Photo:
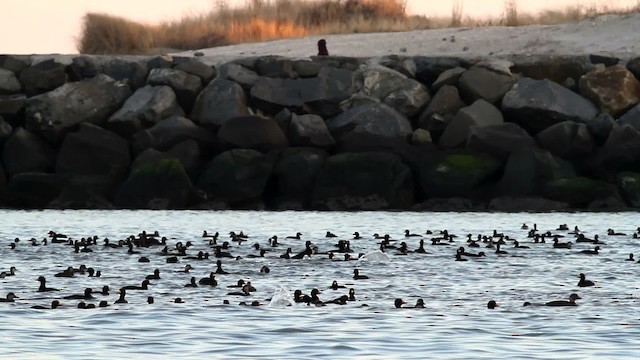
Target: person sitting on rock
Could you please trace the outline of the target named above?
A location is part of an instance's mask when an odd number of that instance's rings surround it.
[[[322,39],[317,42],[318,47],[318,56],[327,56],[329,55],[328,50],[326,46],[326,40],[324,39]]]

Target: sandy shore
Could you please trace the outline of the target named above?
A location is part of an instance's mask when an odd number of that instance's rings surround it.
[[[363,57],[378,56],[393,54],[408,55],[477,57],[540,54],[575,55],[589,54],[610,55],[626,59],[640,56],[640,13],[620,16],[612,15],[602,16],[574,23],[544,26],[540,25],[515,27],[453,28],[404,32],[314,36],[297,39],[279,40],[260,43],[249,43],[198,50],[203,53],[206,62],[215,64],[242,57],[273,55],[287,56],[293,58],[305,58],[316,54],[316,43],[321,38],[326,38],[330,55]],[[194,56],[195,50],[172,54],[183,56]]]

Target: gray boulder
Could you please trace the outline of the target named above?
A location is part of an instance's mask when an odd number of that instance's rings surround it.
[[[424,129],[430,133],[434,142],[438,141],[451,121],[453,117],[452,115],[443,116],[435,113],[426,118],[427,119],[422,118],[419,122],[419,128]]]
[[[231,119],[223,124],[217,134],[218,139],[222,147],[226,149],[242,148],[243,149],[251,149],[263,152],[267,152],[271,150],[284,148],[288,146],[287,138],[278,125],[273,119],[256,116],[244,116]]]
[[[123,177],[128,171],[131,160],[130,157],[129,145],[126,140],[115,134],[102,128],[92,124],[85,123],[80,125],[78,131],[68,134],[63,141],[57,158],[56,169],[56,173],[89,174],[109,175],[115,178]]]
[[[230,119],[242,116],[250,115],[245,94],[241,86],[234,82],[218,77],[209,83],[198,96],[194,105],[190,118],[200,125],[209,129],[216,130]]]
[[[513,123],[504,123],[499,125],[479,126],[474,126],[470,128],[466,145],[468,149],[474,150],[492,155],[500,159],[507,159],[511,153],[522,149],[533,148],[536,144],[535,140],[523,129],[519,126]]]
[[[168,69],[172,67],[174,59],[171,55],[162,54],[162,55],[153,56],[145,61],[147,67],[150,71],[154,69]]]
[[[628,124],[625,124],[618,127],[613,128],[606,142],[597,150],[596,155],[595,163],[604,169],[615,173],[626,170],[631,171],[640,171],[640,131]]]
[[[553,125],[542,131],[535,137],[540,147],[549,151],[554,155],[569,160],[578,160],[592,153],[594,148],[594,142],[586,124],[582,124],[570,121],[566,121]]]
[[[27,101],[27,97],[23,94],[18,94],[14,95],[0,95],[0,116],[4,117],[5,121],[14,122],[19,119],[23,119],[23,111],[26,105]]]
[[[160,151],[153,148],[149,148],[139,154],[135,159],[131,167],[132,169],[147,163],[152,163],[167,159],[175,159],[179,161],[184,169],[191,177],[195,176],[200,168],[200,149],[197,143],[193,140],[187,139],[164,151]]]
[[[9,176],[13,176],[17,174],[29,172],[41,172],[43,173],[52,172],[54,168],[56,155],[55,150],[44,140],[37,135],[29,131],[22,128],[17,128],[6,142],[3,149],[3,162],[6,171]]]
[[[67,74],[70,81],[78,81],[96,76],[99,72],[98,67],[92,57],[84,56],[79,56],[73,58],[71,64],[67,68]]]
[[[55,89],[64,84],[66,80],[65,65],[58,63],[53,60],[48,60],[29,67],[23,70],[20,74],[20,81],[24,90],[25,94],[29,97],[44,93]]]
[[[435,92],[439,91],[443,86],[448,85],[454,87],[458,85],[459,80],[461,76],[467,69],[460,67],[453,67],[455,68],[448,69],[442,72],[431,86],[431,90]]]
[[[449,69],[460,67],[467,67],[467,62],[463,58],[435,56],[430,57],[426,56],[417,56],[413,58],[416,65],[416,79],[422,83],[428,86],[434,83],[440,74]]]
[[[241,65],[234,63],[227,63],[220,66],[219,70],[218,79],[224,79],[229,80],[241,85],[243,89],[249,90],[257,83],[260,77],[257,73]]]
[[[271,56],[264,56],[256,59],[255,65],[255,69],[259,76],[263,76],[275,78],[293,78],[294,74],[293,67],[291,59],[281,57]]]
[[[487,207],[487,211],[510,212],[544,212],[561,211],[569,209],[570,205],[566,202],[556,201],[538,197],[515,197],[505,196],[495,198],[490,201]]]
[[[132,91],[144,86],[147,78],[148,70],[146,63],[139,61],[128,61],[117,58],[113,58],[106,62],[102,67],[102,72],[105,74],[118,81],[122,81],[128,84]]]
[[[3,168],[1,162],[0,165],[0,201],[1,201],[3,196],[6,191],[7,185],[7,179]]]
[[[135,134],[132,139],[132,146],[135,153],[138,153],[146,149],[151,148],[164,151],[183,141],[190,139],[194,140],[203,148],[211,148],[215,142],[215,138],[213,134],[206,129],[196,125],[190,120],[184,117],[175,115],[160,121],[149,129],[143,130]]]
[[[511,75],[497,72],[481,66],[475,66],[461,74],[459,81],[459,86],[462,97],[466,102],[470,103],[475,101],[481,99],[493,104],[499,104],[504,95],[512,88],[515,82],[515,78]]]
[[[415,78],[417,67],[415,61],[411,58],[400,57],[396,55],[389,55],[378,58],[372,59],[369,62],[369,64],[373,63],[378,64],[391,69],[400,73],[410,78]]]
[[[584,177],[574,176],[576,177],[569,177],[553,180],[547,183],[544,196],[550,199],[568,203],[573,207],[583,208],[597,200],[603,200],[611,197],[620,198],[615,185],[605,182]]]
[[[99,75],[92,78],[72,83],[68,83],[48,93],[27,99],[25,114],[26,127],[30,130],[46,134],[59,139],[66,130],[75,125],[85,122],[104,126],[108,117],[120,107],[132,93],[127,86],[115,81],[106,75]]]
[[[0,54],[0,68],[2,68],[11,71],[18,76],[19,76],[22,71],[28,67],[31,63],[31,57],[27,55],[12,55]]]
[[[47,204],[47,207],[58,209],[88,209],[93,210],[98,209],[107,210],[111,210],[115,208],[108,199],[113,198],[113,194],[118,183],[112,177],[103,175],[74,175],[69,177],[65,176],[66,179],[59,196]]]
[[[189,60],[175,65],[174,69],[180,70],[192,75],[198,76],[201,80],[202,84],[207,84],[216,77],[217,72],[215,68],[193,59],[189,59]]]
[[[421,115],[418,121],[419,127],[429,130],[428,126],[429,120],[433,114],[452,117],[461,109],[465,107],[465,103],[460,98],[458,89],[456,87],[448,85],[443,85],[431,100],[425,110]]]
[[[414,132],[408,119],[392,108],[382,103],[373,103],[352,108],[348,110],[336,117],[327,121],[326,123],[333,136],[338,139],[349,133],[359,133],[375,135],[392,138],[407,138]]]
[[[13,131],[13,129],[11,125],[7,122],[0,115],[0,146],[10,137]]]
[[[221,202],[235,208],[253,207],[263,201],[263,194],[272,172],[276,159],[273,155],[264,155],[254,150],[246,149],[234,149],[222,153],[215,157],[206,167],[198,182],[198,186],[207,193],[209,200]]]
[[[462,146],[466,143],[471,127],[478,126],[500,125],[504,122],[501,111],[483,99],[475,101],[472,105],[461,109],[447,126],[439,140],[439,145],[445,149],[458,147]]]
[[[619,125],[612,116],[607,113],[600,113],[591,121],[586,124],[591,134],[597,142],[599,144],[604,143],[608,137],[613,128],[619,126]]]
[[[632,108],[619,118],[619,123],[620,125],[624,125],[626,124],[634,127],[635,129],[640,130],[640,104]]]
[[[0,95],[15,94],[21,91],[22,87],[20,83],[14,73],[8,70],[0,68]]]
[[[285,208],[304,209],[309,208],[311,200],[312,190],[316,181],[317,175],[329,153],[321,149],[304,147],[292,147],[284,149],[273,171],[273,178],[277,188],[275,198],[276,208],[280,209]]]
[[[367,152],[369,153],[345,153],[332,156],[326,159],[324,165],[318,174],[313,192],[312,206],[317,209],[342,210],[406,209],[414,205],[414,186],[410,168],[402,162],[401,158],[395,155],[387,153]]]
[[[310,146],[324,148],[329,148],[335,146],[335,141],[331,135],[324,121],[320,116],[311,114],[301,115],[293,114],[289,127],[289,137],[293,146]]]
[[[616,177],[616,183],[621,192],[622,195],[629,205],[636,208],[640,208],[640,173],[634,172],[620,172]]]
[[[628,70],[632,72],[637,79],[640,79],[640,56],[635,58],[628,61],[626,66]]]
[[[167,86],[146,86],[139,89],[130,97],[126,101],[120,109],[110,116],[106,124],[109,129],[128,139],[134,134],[139,131],[152,126],[162,119],[175,115],[184,116],[184,113],[178,104],[175,94],[171,88]]]
[[[587,123],[598,114],[597,108],[588,100],[556,83],[546,80],[535,80],[528,78],[521,78],[505,95],[502,102],[502,110],[508,120],[516,123],[531,133],[536,133],[554,124],[567,120],[576,122]]]
[[[9,180],[7,192],[5,199],[6,203],[11,207],[16,208],[29,208],[40,209],[47,208],[49,203],[59,196],[66,183],[66,177],[57,174],[34,172],[26,172],[15,175]]]
[[[640,102],[640,83],[636,77],[622,65],[617,65],[607,68],[593,71],[586,74],[581,77],[579,83],[580,93],[598,106],[602,112],[608,113],[615,117],[618,116],[628,109]]]
[[[167,68],[159,68],[151,70],[147,79],[147,85],[160,86],[165,85],[172,88],[176,96],[178,103],[185,112],[190,112],[196,99],[196,98],[202,89],[202,82],[199,77],[190,74],[180,70]]]
[[[367,95],[377,99],[393,108],[408,117],[416,115],[427,103],[431,99],[426,87],[417,81],[410,78],[394,70],[381,66],[372,66],[365,69],[362,74],[363,88],[363,92]]]

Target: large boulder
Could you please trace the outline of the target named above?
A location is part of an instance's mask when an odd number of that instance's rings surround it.
[[[134,91],[144,85],[147,78],[148,70],[146,63],[139,61],[129,61],[118,58],[114,58],[107,61],[102,67],[102,72],[115,80],[124,82],[128,84],[130,88]]]
[[[587,123],[588,130],[599,145],[605,142],[614,127],[616,127],[619,125],[616,121],[610,114],[606,113],[600,113],[591,121]]]
[[[292,147],[284,150],[273,170],[273,177],[276,184],[276,194],[273,200],[276,204],[275,207],[279,209],[285,208],[304,209],[309,208],[314,185],[316,181],[317,175],[323,165],[328,153],[322,149],[306,147]]]
[[[447,85],[452,86],[457,86],[461,76],[467,69],[460,67],[453,67],[455,68],[448,69],[442,72],[438,77],[431,87],[431,91],[439,91],[442,87]]]
[[[428,127],[429,120],[433,114],[452,117],[461,109],[465,107],[465,103],[461,100],[458,89],[456,87],[448,85],[443,85],[438,91],[429,103],[427,107],[421,115],[418,122],[418,126],[423,129],[430,130]]]
[[[66,80],[65,65],[64,65],[53,60],[48,60],[29,67],[23,70],[20,74],[20,79],[26,95],[30,97],[50,91],[64,84]]]
[[[224,79],[229,80],[238,84],[244,89],[248,91],[257,83],[260,78],[258,74],[251,70],[241,65],[234,63],[227,63],[220,66],[219,70],[218,79]]]
[[[184,116],[184,112],[177,103],[176,95],[170,87],[166,86],[146,86],[139,89],[130,97],[126,101],[122,107],[107,119],[107,127],[111,130],[128,139],[132,137],[136,132],[152,126],[162,119],[175,115]]]
[[[52,172],[55,166],[55,162],[56,154],[54,149],[44,140],[37,135],[29,131],[22,128],[17,128],[12,135],[6,142],[2,153],[3,157],[3,164],[8,175],[13,176],[17,174],[28,172],[39,172],[43,173]]]
[[[0,95],[15,94],[20,92],[22,88],[21,84],[13,72],[5,69],[0,68]]]
[[[561,211],[569,209],[570,207],[569,203],[546,199],[538,197],[518,197],[505,196],[492,199],[487,206],[487,211],[512,212],[542,212]]]
[[[626,124],[633,126],[635,129],[640,130],[640,104],[634,107],[628,111],[622,116],[619,119],[619,124],[623,125]]]
[[[218,139],[222,147],[228,149],[238,148],[249,149],[253,149],[262,152],[267,152],[271,150],[285,148],[288,144],[286,136],[276,122],[272,119],[253,115],[234,118],[224,123],[217,134]]]
[[[258,75],[263,76],[275,78],[293,78],[294,76],[293,65],[291,59],[287,58],[280,57],[274,56],[264,56],[257,59],[255,63],[255,69]]]
[[[616,183],[621,192],[622,195],[626,201],[629,205],[636,208],[640,207],[640,173],[634,172],[620,172],[616,177]]]
[[[599,107],[601,111],[608,113],[615,117],[618,116],[626,110],[640,102],[640,83],[636,77],[622,65],[614,66],[590,72],[584,75],[580,78],[579,85],[580,93]]]
[[[563,83],[567,79],[571,79],[576,82],[587,70],[591,66],[587,57],[582,55],[572,56],[544,55],[524,55],[513,59],[514,64],[510,69],[513,74],[517,74],[521,76],[538,80],[546,79],[558,83]]]
[[[34,172],[26,172],[15,175],[10,179],[5,200],[8,205],[14,208],[33,208],[40,209],[48,207],[48,204],[59,196],[66,182],[66,177],[57,174]]]
[[[327,158],[317,177],[313,194],[312,206],[318,209],[341,210],[405,209],[414,204],[414,185],[410,168],[402,162],[401,158],[392,154],[371,152],[369,153],[348,153],[338,154]]]
[[[501,167],[501,163],[489,155],[468,153],[462,153],[460,154],[440,154],[420,164],[418,169],[419,187],[423,198],[440,198],[460,196],[464,197],[477,196],[483,195],[479,190],[482,184],[486,181],[495,177]]]
[[[148,148],[139,154],[132,163],[131,168],[135,168],[146,163],[152,163],[167,159],[177,159],[190,177],[195,177],[199,170],[201,165],[200,155],[201,153],[200,148],[194,140],[188,139],[175,145],[165,151],[160,151],[153,148]]]
[[[5,120],[10,122],[14,124],[19,124],[20,126],[24,126],[24,109],[26,105],[27,101],[26,95],[22,94],[17,94],[13,95],[0,95],[0,114]]]
[[[216,130],[220,128],[224,123],[233,118],[249,115],[249,110],[247,106],[247,100],[242,87],[235,82],[218,77],[209,83],[198,96],[194,105],[190,118],[200,125],[209,129]]]
[[[263,195],[274,166],[276,158],[271,154],[265,155],[250,149],[234,149],[222,153],[215,157],[206,167],[198,182],[198,187],[206,192],[210,201],[221,202],[229,206],[237,208],[252,207],[263,202]]]
[[[320,116],[311,114],[301,115],[293,114],[289,127],[289,137],[292,146],[310,146],[324,148],[330,148],[334,146],[336,142],[330,133],[325,122]]]
[[[499,125],[504,122],[501,111],[485,100],[480,99],[476,101],[471,105],[461,109],[447,126],[439,140],[439,145],[444,149],[459,147],[465,144],[469,135],[471,127],[477,127],[493,125]]]
[[[535,134],[552,125],[564,121],[571,121],[587,123],[598,114],[598,110],[590,101],[558,84],[548,80],[535,80],[528,78],[521,78],[505,95],[502,102],[502,110],[507,120],[517,123],[531,133]]]
[[[25,113],[27,129],[45,134],[56,139],[61,138],[65,132],[71,127],[83,122],[99,125],[104,125],[110,115],[122,106],[131,93],[127,86],[120,83],[105,75],[98,76],[80,81],[66,84],[53,91],[27,99]]]
[[[151,148],[163,151],[168,149],[183,141],[190,139],[194,140],[203,148],[211,148],[215,143],[216,138],[210,131],[193,123],[192,121],[184,117],[175,115],[160,121],[151,127],[135,134],[132,139],[132,146],[135,153],[138,153],[146,149]]]
[[[551,126],[537,134],[536,139],[540,147],[549,151],[554,155],[569,160],[578,160],[592,153],[594,148],[594,142],[592,137],[586,124],[582,124],[571,121],[565,121]]]
[[[626,66],[628,70],[632,72],[637,79],[640,79],[640,57],[636,57],[628,61]]]
[[[469,134],[466,145],[468,149],[486,153],[494,156],[500,159],[506,159],[512,152],[520,150],[535,147],[536,142],[526,131],[519,126],[513,123],[504,123],[499,125],[479,126],[475,126],[470,128]]]
[[[499,104],[504,95],[512,88],[515,82],[515,78],[510,74],[497,72],[482,66],[475,66],[461,74],[459,81],[459,86],[462,97],[467,103],[471,103],[479,99],[482,99],[493,104]]]
[[[3,143],[12,135],[13,129],[11,125],[3,119],[3,118],[0,114],[0,150]]]
[[[198,76],[201,80],[202,84],[207,84],[214,79],[217,73],[216,69],[197,60],[193,59],[189,59],[189,60],[179,63],[174,66],[174,69],[180,70],[192,75]]]
[[[166,159],[155,162],[143,164],[137,167],[133,168],[129,176],[119,189],[117,193],[114,201],[117,206],[125,208],[164,209],[181,209],[187,206],[192,195],[193,187],[189,178],[179,161],[174,159]]]
[[[467,67],[467,61],[463,59],[454,57],[432,56],[415,56],[413,59],[416,65],[416,74],[415,78],[422,83],[430,87],[436,80],[440,74],[449,69],[460,67]]]
[[[383,66],[370,66],[362,71],[362,91],[367,95],[377,99],[395,109],[402,114],[408,117],[412,117],[422,110],[430,99],[430,95],[426,87],[419,82],[404,75],[399,72]]]
[[[0,165],[0,201],[1,201],[3,196],[6,191],[7,183],[7,179],[3,168],[1,162]]]
[[[151,70],[147,79],[147,85],[160,86],[165,85],[172,88],[176,96],[178,103],[185,112],[190,112],[198,95],[202,89],[202,82],[199,77],[177,69],[160,68]]]
[[[640,171],[640,131],[629,125],[623,125],[613,128],[606,142],[596,151],[595,164],[607,171],[615,173],[626,170],[631,171]]]
[[[347,134],[352,133],[360,133],[374,135],[378,135],[391,138],[407,138],[412,134],[413,130],[408,119],[392,108],[387,105],[380,103],[371,103],[364,105],[352,108],[346,111],[338,116],[327,121],[327,125],[333,136],[338,139]]]
[[[22,71],[28,67],[31,63],[31,57],[28,55],[12,55],[0,54],[0,68],[2,68],[11,71],[18,76],[19,76]]]
[[[107,130],[92,124],[85,123],[80,125],[78,131],[67,135],[63,141],[57,158],[56,169],[56,173],[89,174],[109,175],[115,178],[122,178],[128,171],[131,160],[128,142],[119,136]]]
[[[48,207],[59,209],[102,209],[109,210],[115,208],[108,199],[112,199],[116,188],[120,184],[120,180],[108,175],[82,175],[76,174],[74,175],[65,176],[65,182],[58,197],[48,203]]]
[[[94,59],[88,56],[80,56],[72,58],[72,63],[68,65],[67,70],[67,74],[70,81],[78,81],[96,76],[99,72],[98,67]]]
[[[611,197],[619,197],[616,187],[612,184],[588,178],[576,176],[577,177],[570,177],[553,180],[546,184],[545,197],[554,200],[568,203],[572,206],[582,208],[597,200],[605,199]]]

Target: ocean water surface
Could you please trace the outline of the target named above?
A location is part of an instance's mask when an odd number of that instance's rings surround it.
[[[0,358],[15,359],[163,358],[378,359],[492,359],[501,358],[536,359],[635,358],[640,356],[639,262],[626,260],[629,253],[640,253],[640,240],[631,236],[640,225],[639,213],[513,213],[317,212],[186,211],[1,211],[0,216],[0,272],[16,266],[16,275],[0,278],[0,298],[13,291],[18,297],[13,303],[0,303]],[[114,243],[144,230],[166,236],[168,245],[191,242],[187,256],[204,250],[212,254],[208,261],[180,258],[178,263],[167,263],[160,246],[133,249],[139,253],[127,254],[127,247],[113,248],[102,246],[104,237]],[[242,259],[221,258],[228,275],[216,275],[218,286],[184,287],[194,275],[198,280],[216,269],[214,253],[202,231],[220,232],[218,243],[227,240],[229,231],[242,232],[250,236],[246,243],[232,243],[228,251]],[[333,261],[324,253],[299,260],[279,258],[289,246],[294,253],[304,250],[307,239],[322,253],[336,249],[335,242],[348,239],[354,254],[368,254],[357,261]],[[517,250],[509,239],[502,248],[509,253],[497,256],[492,248],[467,248],[466,234],[490,236],[496,230],[531,248]],[[67,244],[31,245],[30,238],[42,240],[50,229],[76,239],[98,235],[93,252],[77,253]],[[389,234],[396,245],[405,240],[410,250],[418,248],[419,237],[404,238],[404,229],[423,235],[427,254],[398,255],[394,248],[379,254],[379,241],[372,234]],[[328,302],[355,289],[356,300],[343,305],[330,304],[320,307],[293,302],[293,291],[299,289],[308,295],[313,288],[320,289],[319,299]],[[523,223],[566,236],[560,240],[574,242],[573,249],[554,249],[549,238],[546,243],[534,243],[520,227]],[[78,300],[64,300],[64,295],[81,294],[87,286],[99,291],[106,284],[112,289],[109,296],[96,295],[89,303],[110,302],[107,308],[77,309]],[[604,243],[598,256],[579,253],[595,245],[577,242],[567,231],[554,231],[565,222],[572,230],[575,225],[589,238],[597,234]],[[138,284],[157,267],[162,279],[152,281],[149,290],[127,291],[128,304],[114,304],[119,287]],[[101,278],[78,274],[72,278],[53,277],[69,266],[77,268],[82,264],[102,272]],[[240,278],[251,282],[257,289],[248,296],[227,295]],[[488,256],[463,262],[453,261],[459,245],[472,252],[484,251]],[[458,236],[449,246],[432,246],[430,239],[445,229]],[[553,300],[566,300],[572,292],[581,296],[576,307],[535,306]],[[425,309],[395,309],[394,299],[403,298],[412,307],[419,298],[425,300]],[[47,277],[47,285],[61,291],[38,293],[38,275]],[[31,309],[35,305],[48,305],[57,298],[65,305],[55,310]],[[583,273],[598,286],[578,288],[578,273]],[[249,258],[255,243],[269,250],[263,258]],[[352,271],[357,268],[370,279],[354,280]],[[270,247],[267,239],[277,234],[280,246]],[[328,288],[334,279],[346,287],[335,290]],[[494,298],[500,307],[487,310],[487,302]],[[606,236],[609,227],[626,236]],[[241,302],[259,301],[263,306],[237,305]],[[177,272],[188,264],[194,268],[188,273]],[[285,239],[299,231],[302,239]],[[265,264],[271,271],[267,275],[259,272]],[[142,255],[151,259],[149,263],[137,262]],[[147,296],[154,296],[155,304],[146,304]],[[14,251],[8,245],[20,238]],[[327,230],[339,237],[325,238]],[[363,239],[352,239],[357,230]],[[180,296],[185,303],[173,303]],[[535,305],[522,307],[526,300]]]

